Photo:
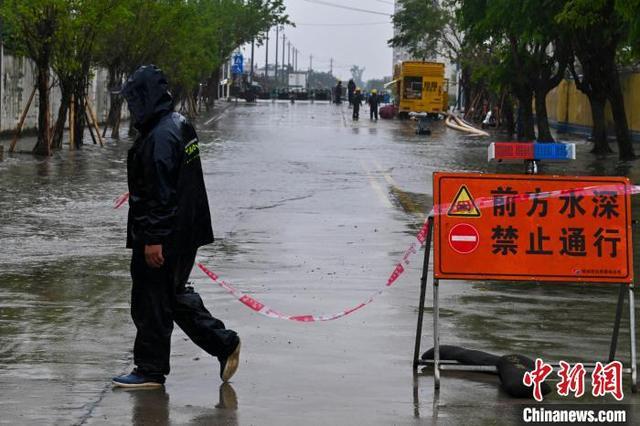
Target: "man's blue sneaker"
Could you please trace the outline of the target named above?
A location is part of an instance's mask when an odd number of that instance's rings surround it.
[[[130,374],[114,377],[112,380],[113,385],[117,387],[128,388],[155,388],[162,387],[165,381],[164,377],[160,378],[154,377],[148,377],[134,369]]]

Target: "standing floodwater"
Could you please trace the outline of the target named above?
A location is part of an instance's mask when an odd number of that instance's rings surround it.
[[[419,376],[415,392],[411,366],[420,263],[415,261],[401,281],[366,308],[340,320],[321,324],[297,324],[256,316],[195,269],[191,277],[210,310],[243,335],[244,362],[230,387],[220,388],[217,362],[188,342],[178,329],[172,340],[172,368],[164,391],[142,394],[111,391],[109,379],[128,370],[134,330],[129,315],[129,252],[124,248],[126,209],[113,210],[112,201],[126,189],[126,154],[130,140],[110,141],[104,149],[86,145],[81,151],[58,153],[46,159],[12,155],[0,164],[0,390],[0,423],[52,423],[299,424],[303,414],[310,424],[422,424],[437,418],[443,424],[458,424],[473,411],[475,417],[490,423],[509,423],[502,414],[527,401],[511,400],[500,391],[493,376],[444,375],[438,401],[434,404],[432,376]],[[216,121],[205,115],[196,122],[216,241],[200,252],[200,260],[226,280],[278,310],[294,314],[334,313],[363,301],[383,284],[432,205],[431,173],[437,170],[458,171],[520,172],[523,166],[487,164],[486,149],[492,139],[468,138],[434,122],[431,136],[415,135],[415,123],[407,121],[352,122],[348,105],[271,103],[230,105]],[[606,357],[618,288],[608,286],[449,282],[441,284],[441,342],[502,354],[514,353],[575,361]],[[566,164],[543,165],[542,173],[629,176],[633,183],[640,182],[640,174],[634,162],[618,162],[615,155],[599,159],[588,153],[590,145],[577,140],[579,160]],[[624,318],[619,351],[623,361],[629,345]],[[426,314],[424,341],[431,343],[430,311]],[[637,403],[625,380],[626,402]],[[632,203],[637,212],[640,204],[636,195]]]

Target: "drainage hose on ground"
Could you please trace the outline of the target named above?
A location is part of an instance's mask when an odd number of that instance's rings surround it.
[[[486,366],[496,366],[495,374],[496,372],[500,379],[502,389],[511,396],[518,398],[533,398],[533,388],[524,385],[523,379],[526,372],[534,370],[535,366],[535,361],[523,355],[515,354],[500,356],[480,351],[468,349],[461,347],[446,345],[440,345],[440,360],[457,361],[463,365]],[[434,349],[432,348],[422,355],[421,359],[432,361],[434,357]],[[550,393],[552,389],[547,383],[541,383],[541,391],[543,395]]]
[[[489,136],[489,133],[474,127],[465,122],[460,118],[453,114],[448,114],[445,123],[447,127],[473,135],[480,136]]]

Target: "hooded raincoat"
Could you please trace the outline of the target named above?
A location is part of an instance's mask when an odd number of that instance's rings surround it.
[[[147,245],[162,244],[164,255],[189,252],[213,241],[210,212],[203,178],[197,134],[191,124],[181,115],[173,111],[173,101],[165,78],[156,66],[145,66],[138,69],[127,81],[121,92],[126,99],[139,135],[128,153],[128,183],[130,195],[130,205],[127,230],[127,247],[135,249]]]
[[[205,307],[199,295],[187,283],[199,247],[213,241],[211,220],[199,154],[198,139],[194,129],[183,116],[173,111],[173,103],[166,80],[159,69],[152,65],[140,67],[127,81],[121,92],[126,99],[139,135],[128,153],[128,182],[130,194],[130,205],[127,232],[127,246],[133,249],[131,265],[132,284],[131,313],[137,331],[134,347],[134,360],[137,372],[162,384],[170,370],[169,364],[171,336],[174,322],[199,346],[213,356],[224,359],[239,345],[239,338],[233,330],[226,329],[223,322],[213,317]],[[146,263],[144,245],[162,245],[164,263],[156,269]]]

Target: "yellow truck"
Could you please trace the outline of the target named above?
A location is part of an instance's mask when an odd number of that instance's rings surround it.
[[[393,81],[389,84],[394,86],[395,94],[395,102],[398,109],[398,113],[401,118],[407,117],[410,112],[434,114],[446,112],[448,108],[448,80],[444,79],[445,71],[444,63],[417,61],[406,61],[395,64]]]

